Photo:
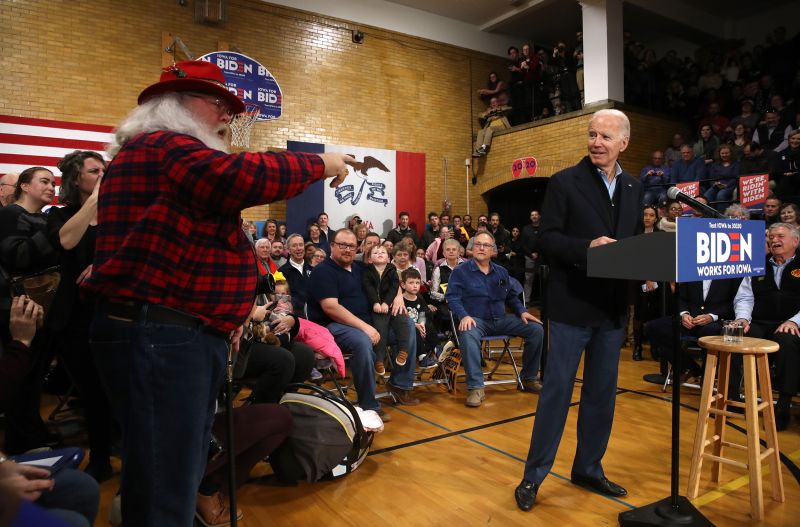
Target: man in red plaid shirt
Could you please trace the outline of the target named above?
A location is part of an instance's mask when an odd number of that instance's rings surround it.
[[[263,153],[257,152],[227,153],[226,138],[231,117],[245,109],[243,103],[226,89],[221,69],[206,61],[185,61],[163,70],[160,81],[142,91],[137,106],[119,126],[108,152],[113,158],[100,186],[96,253],[91,276],[83,283],[83,289],[99,298],[91,334],[92,348],[123,432],[122,510],[125,526],[192,526],[196,495],[205,466],[215,402],[226,362],[229,338],[236,348],[241,328],[253,305],[258,276],[255,255],[242,230],[240,212],[245,208],[292,197],[317,180],[334,176],[334,185],[342,181],[354,159],[340,154]]]

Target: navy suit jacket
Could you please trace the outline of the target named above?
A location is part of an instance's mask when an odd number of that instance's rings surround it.
[[[702,281],[679,284],[679,306],[680,312],[687,311],[693,316],[704,314],[713,314],[719,317],[719,321],[734,318],[734,311],[733,302],[741,282],[741,278],[712,280],[706,298],[702,297]]]
[[[643,232],[641,204],[644,191],[639,181],[624,171],[618,176],[614,207],[596,169],[587,156],[578,164],[550,177],[544,202],[538,246],[545,252],[550,268],[547,296],[548,313],[551,320],[578,326],[598,326],[605,321],[616,321],[626,312],[629,292],[627,281],[586,277],[587,251],[592,240],[601,236],[607,236],[619,240]]]

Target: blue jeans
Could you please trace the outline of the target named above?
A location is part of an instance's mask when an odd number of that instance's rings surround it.
[[[99,485],[92,477],[84,472],[72,469],[63,469],[54,475],[54,486],[51,491],[43,493],[36,503],[47,510],[50,514],[58,518],[71,527],[90,527],[94,522],[98,510],[100,495]]]
[[[128,322],[109,318],[103,308],[98,308],[91,327],[91,345],[99,371],[110,397],[111,404],[122,430],[122,516],[125,525],[191,527],[193,523],[197,491],[206,466],[209,441],[215,406],[227,359],[227,342],[221,335],[208,333],[201,327],[189,327],[138,321]]]
[[[624,338],[624,320],[620,319],[618,328],[609,322],[599,327],[583,327],[550,321],[550,350],[545,371],[545,380],[538,404],[530,446],[525,468],[524,479],[540,484],[551,470],[562,435],[573,392],[574,382],[582,353],[586,350],[577,428],[578,445],[571,472],[576,475],[597,478],[604,476],[601,461],[606,449],[610,435],[614,412],[619,355],[619,351]]]
[[[366,333],[354,327],[334,322],[327,326],[342,351],[351,353],[350,365],[359,405],[363,410],[377,410],[381,407],[375,398],[375,382],[373,345]],[[416,364],[416,345],[415,330],[412,319],[406,317],[409,325],[408,359],[405,365],[401,367],[395,364],[389,382],[397,388],[409,390],[413,388],[413,381]]]
[[[725,188],[710,187],[704,194],[705,198],[710,202],[711,206],[720,212],[724,212],[727,207],[731,205],[734,191],[736,190],[736,186],[732,185]],[[720,203],[713,203],[718,202]]]
[[[503,318],[489,319],[491,320],[475,318],[476,326],[466,332],[459,331],[459,341],[461,348],[462,362],[465,368],[467,388],[470,390],[484,388],[484,378],[481,366],[481,340],[484,336],[503,335],[522,337],[526,340],[523,352],[523,363],[520,377],[524,380],[535,379],[539,371],[542,347],[543,329],[540,324],[533,322],[524,323],[520,317],[506,314]]]
[[[666,189],[660,188],[656,189],[650,189],[645,191],[643,197],[643,205],[652,205],[657,204],[667,199]]]

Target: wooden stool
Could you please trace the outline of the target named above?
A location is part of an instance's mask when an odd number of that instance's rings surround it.
[[[707,336],[699,339],[699,344],[708,351],[703,381],[687,494],[689,500],[698,496],[700,471],[704,457],[712,461],[712,481],[718,484],[721,474],[721,462],[748,470],[749,476],[751,511],[752,517],[757,520],[764,519],[761,462],[768,458],[771,480],[772,498],[779,502],[784,502],[784,493],[775,420],[768,360],[768,354],[779,350],[778,344],[768,340],[745,337],[741,343],[724,342],[722,336]],[[731,353],[742,355],[744,365],[745,403],[727,400]],[[747,446],[725,441],[726,419],[744,417],[728,410],[728,406],[744,408],[747,434]],[[738,448],[747,452],[747,462],[745,463],[723,457],[723,447]],[[760,442],[759,413],[762,413],[767,447],[762,452]],[[710,414],[714,414],[714,435],[707,440],[707,424]],[[715,373],[718,374],[717,393],[713,394]],[[713,453],[704,452],[707,446],[713,447]],[[758,403],[759,394],[762,402]]]

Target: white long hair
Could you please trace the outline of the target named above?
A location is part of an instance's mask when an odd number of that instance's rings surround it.
[[[128,141],[140,133],[166,130],[193,136],[210,148],[226,152],[230,151],[226,141],[216,130],[211,129],[198,120],[182,103],[183,95],[173,92],[153,97],[132,110],[118,126],[114,133],[114,137],[106,149],[109,158],[113,158]]]

